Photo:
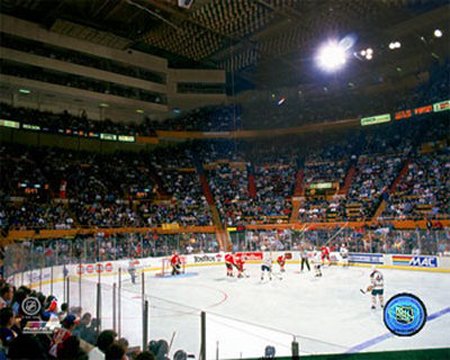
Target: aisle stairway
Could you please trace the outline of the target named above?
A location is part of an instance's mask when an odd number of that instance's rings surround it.
[[[304,171],[305,170],[301,169],[297,171],[296,178],[294,193],[294,196],[304,196]]]
[[[404,177],[408,172],[409,166],[411,161],[409,159],[405,160],[405,161],[403,166],[399,173],[395,179],[392,183],[389,189],[389,193],[391,194],[395,193],[397,187]]]
[[[207,201],[211,208],[212,205],[215,206],[214,199],[207,180],[205,175],[203,174],[199,174],[199,179],[202,189],[204,195]]]
[[[226,229],[222,223],[219,212],[216,206],[213,195],[209,186],[202,163],[198,159],[194,159],[194,164],[199,177],[199,179],[203,193],[209,206],[213,222],[216,229],[216,237],[219,244],[221,250],[228,251],[232,248],[231,240],[228,233]]]
[[[255,171],[253,167],[254,166],[250,164],[247,168],[248,178],[248,194],[252,199],[256,198],[256,188],[255,175]]]
[[[389,187],[390,188],[386,191],[389,196],[395,193],[399,183],[401,182],[404,177],[408,172],[410,161],[408,158],[404,163],[402,168],[395,179],[394,180]],[[372,222],[376,222],[378,218],[380,218],[383,212],[388,204],[386,200],[383,198],[376,210],[373,217],[372,218]]]
[[[298,222],[298,214],[300,207],[301,209],[302,201],[303,197],[299,197],[293,196],[291,201],[292,203],[292,210],[290,218],[290,223]]]
[[[344,180],[344,184],[343,184],[342,188],[339,189],[338,194],[341,195],[347,195],[350,188],[352,184],[353,180],[354,177],[356,173],[356,169],[355,165],[352,165],[349,169]]]
[[[373,217],[372,218],[372,223],[376,222],[379,217],[381,217],[381,216],[387,205],[387,202],[384,200],[382,200],[376,210]]]
[[[170,196],[164,188],[163,182],[159,176],[156,170],[157,169],[152,168],[149,176],[153,183],[155,183],[157,186],[157,191],[158,197],[161,201],[162,200],[169,198]]]
[[[301,169],[297,171],[295,184],[294,193],[291,200],[292,206],[292,210],[290,218],[290,223],[298,222],[298,212],[302,204],[302,200],[304,195],[304,171],[305,170]]]

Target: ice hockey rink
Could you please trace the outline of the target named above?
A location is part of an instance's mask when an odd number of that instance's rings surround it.
[[[175,277],[158,277],[152,272],[145,272],[145,299],[149,300],[150,314],[150,340],[166,339],[171,344],[171,357],[177,350],[182,349],[198,358],[200,347],[200,311],[206,311],[207,359],[229,359],[259,357],[263,356],[265,347],[269,345],[275,347],[277,356],[290,355],[293,338],[299,343],[301,354],[316,354],[449,347],[450,340],[450,274],[382,269],[385,279],[385,299],[402,292],[412,293],[420,297],[426,306],[428,315],[427,323],[420,333],[412,337],[398,337],[391,334],[383,324],[381,309],[371,310],[370,296],[362,294],[359,289],[368,286],[370,268],[356,267],[345,268],[334,266],[323,268],[323,278],[314,278],[313,271],[300,274],[298,265],[290,264],[282,276],[275,269],[273,280],[260,281],[260,266],[255,264],[246,266],[248,277],[240,279],[225,277],[225,266],[189,267],[185,274]],[[121,297],[121,334],[129,339],[131,345],[142,345],[142,288],[140,278],[137,284],[133,284],[125,273]],[[103,329],[112,327],[112,307],[111,284],[117,280],[115,276],[104,277],[103,282],[102,309]],[[84,294],[82,303],[84,310],[94,309],[96,278],[82,280]],[[75,284],[71,290],[77,292]]]

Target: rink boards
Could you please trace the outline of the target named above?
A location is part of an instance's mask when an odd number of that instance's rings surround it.
[[[363,267],[370,267],[374,265],[378,268],[414,271],[420,271],[450,273],[450,257],[444,256],[413,255],[361,253],[349,253],[348,261],[350,266]],[[74,264],[66,265],[66,275],[72,277],[84,277],[91,278],[101,276],[108,276],[117,275],[121,268],[124,277],[128,277],[127,270],[131,259],[126,260],[108,261],[84,264]],[[8,281],[17,284],[24,284],[33,287],[63,281],[64,275],[64,266],[56,266],[52,268],[35,269],[8,277]],[[186,268],[224,265],[224,252],[219,253],[181,255]],[[162,260],[167,257],[136,259],[132,260],[137,270],[141,272],[160,272],[162,267]],[[299,264],[301,259],[299,251],[280,251],[272,252],[274,261],[281,254],[286,255],[288,264]],[[251,252],[236,252],[235,255],[246,257],[246,263],[256,264],[261,262],[263,254],[260,250]],[[343,265],[343,260],[339,252],[330,252],[331,265]],[[313,253],[309,252],[308,256],[312,262]]]
[[[117,308],[112,299],[113,284],[118,282],[118,271],[122,269],[121,311],[122,333],[133,346],[141,346],[143,337],[141,308],[143,296],[151,301],[150,334],[152,339],[169,339],[176,333],[173,350],[184,349],[191,354],[198,354],[200,335],[200,310],[207,311],[207,359],[215,358],[216,348],[220,348],[220,359],[254,358],[263,355],[266,344],[273,344],[280,356],[288,356],[294,334],[301,345],[301,355],[416,349],[450,346],[446,334],[450,324],[450,308],[446,291],[449,287],[448,258],[352,253],[350,257],[350,269],[335,265],[323,268],[324,276],[319,279],[314,277],[314,271],[299,273],[299,252],[275,252],[273,256],[280,254],[292,255],[282,281],[275,275],[280,274],[278,266],[274,264],[274,281],[261,281],[259,264],[263,255],[260,251],[246,253],[248,278],[226,278],[222,253],[183,256],[186,266],[187,275],[156,277],[162,264],[161,258],[135,259],[137,269],[144,274],[145,286],[140,277],[137,284],[132,284],[127,270],[130,260],[84,264],[67,265],[67,274],[71,280],[63,283],[63,266],[53,267],[53,285],[51,285],[51,269],[40,269],[15,276],[16,284],[22,283],[53,293],[64,303],[70,297],[70,304],[82,306],[83,310],[95,314],[97,310],[97,281],[101,281],[101,316],[103,328],[113,328],[113,308]],[[383,324],[381,310],[370,311],[370,297],[362,294],[359,289],[368,284],[371,264],[388,270],[383,271],[386,283],[386,299],[399,292],[413,293],[423,299],[429,313],[429,320],[423,332],[412,338],[394,338]],[[341,261],[339,254],[332,253],[330,259],[338,265]],[[418,271],[400,271],[387,269],[422,270]]]

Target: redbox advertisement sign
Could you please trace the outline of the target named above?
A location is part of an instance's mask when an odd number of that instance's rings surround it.
[[[247,260],[262,260],[263,258],[263,253],[261,252],[240,252],[236,253],[237,258],[238,257],[242,257]]]

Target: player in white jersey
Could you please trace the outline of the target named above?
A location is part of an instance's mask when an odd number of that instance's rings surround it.
[[[349,254],[348,250],[345,245],[346,244],[342,244],[341,248],[340,249],[340,254],[342,259],[342,263],[343,267],[347,267],[349,266],[349,262],[348,258]]]
[[[384,278],[381,272],[374,267],[373,265],[372,270],[370,276],[370,280],[371,284],[368,286],[367,291],[368,293],[370,290],[372,297],[372,304],[371,308],[374,309],[376,308],[376,300],[378,296],[378,298],[380,305],[381,308],[385,307],[384,306]]]
[[[265,280],[264,279],[264,276],[267,271],[269,279],[270,280],[272,280],[272,263],[273,261],[272,254],[270,251],[269,253],[265,253],[262,261],[261,270],[261,281]]]
[[[321,269],[322,265],[322,255],[320,251],[315,250],[313,260],[314,261],[315,277],[322,277],[322,273]]]
[[[133,259],[131,259],[128,266],[128,273],[130,274],[131,280],[133,284],[136,284],[136,276],[137,278],[136,271],[136,267],[135,263]]]

